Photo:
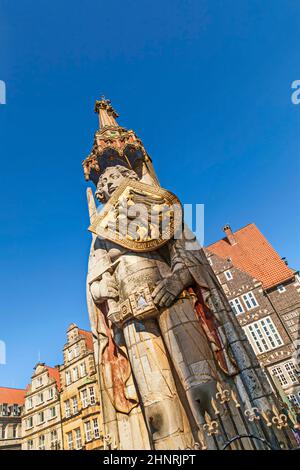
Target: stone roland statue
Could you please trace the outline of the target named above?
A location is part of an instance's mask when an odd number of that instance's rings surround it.
[[[164,239],[154,237],[157,227],[153,223],[151,230],[140,219],[126,237],[118,237],[122,221],[130,219],[124,208],[133,208],[138,204],[153,208],[159,213],[169,213],[171,202],[178,202],[177,197],[160,187],[148,156],[139,140],[134,133],[118,126],[115,120],[116,115],[108,100],[96,101],[96,110],[99,114],[100,129],[95,136],[95,148],[84,164],[86,178],[94,181],[97,187],[95,196],[104,205],[99,213],[90,188],[87,193],[93,237],[89,260],[87,283],[87,299],[92,329],[95,339],[95,347],[101,393],[103,426],[107,442],[113,442],[113,449],[175,449],[216,448],[216,438],[209,434],[204,444],[203,431],[208,416],[216,412],[212,398],[222,389],[232,390],[247,407],[258,406],[262,409],[269,409],[272,396],[248,341],[236,320],[201,247],[186,228],[178,239],[169,231]],[[245,432],[237,408],[228,407],[227,412],[219,411],[219,417],[228,435],[233,429]]]
[[[195,261],[192,265],[179,241],[171,241],[158,250],[147,253],[135,253],[108,240],[97,238],[94,245],[94,262],[105,267],[99,276],[96,268],[96,279],[89,275],[90,292],[93,300],[99,308],[110,301],[110,307],[113,311],[107,313],[112,329],[120,328],[124,339],[131,367],[142,403],[141,402],[154,445],[156,449],[185,448],[192,442],[192,432],[175,383],[174,372],[179,380],[184,398],[189,404],[195,422],[200,424],[202,420],[201,407],[205,408],[215,390],[218,373],[211,348],[194,307],[195,300],[186,289],[196,284],[204,288],[208,288],[203,272],[203,268],[194,252]],[[131,170],[119,166],[108,167],[100,178],[97,187],[96,196],[106,203],[126,177],[138,179],[136,174]],[[136,317],[132,312],[121,325],[118,316],[120,305],[127,302],[134,291],[138,294],[139,290],[147,282],[155,308]],[[146,302],[145,294],[142,290],[141,295],[142,301]]]

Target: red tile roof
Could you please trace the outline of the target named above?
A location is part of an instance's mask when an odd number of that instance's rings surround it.
[[[48,371],[49,377],[54,378],[57,384],[58,390],[60,390],[61,386],[60,380],[60,376],[59,369],[55,367],[54,368],[46,365],[45,366]]]
[[[93,351],[93,337],[91,332],[82,329],[78,329],[79,334],[85,337],[86,346],[89,350]]]
[[[0,403],[15,404],[23,405],[25,401],[25,392],[27,392],[23,389],[20,389],[4,387],[0,387]]]
[[[255,225],[252,223],[238,230],[234,234],[236,243],[231,245],[226,237],[208,246],[207,249],[211,252],[225,259],[230,257],[233,265],[242,270],[247,272],[256,279],[260,280],[265,288],[269,288],[293,277],[295,272],[286,265],[275,250]]]

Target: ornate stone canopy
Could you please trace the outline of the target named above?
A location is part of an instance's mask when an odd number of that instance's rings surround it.
[[[96,101],[94,110],[99,116],[99,127],[94,136],[92,151],[83,162],[84,175],[86,180],[90,180],[97,184],[99,177],[104,170],[109,166],[121,165],[133,170],[141,177],[143,163],[152,162],[144,147],[142,141],[138,138],[133,130],[129,130],[118,125],[116,119],[118,115],[111,105],[110,101],[103,97]]]

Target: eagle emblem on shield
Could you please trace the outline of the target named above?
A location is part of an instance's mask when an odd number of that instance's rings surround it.
[[[133,251],[140,252],[152,251],[161,247],[175,236],[179,236],[181,232],[183,223],[183,213],[181,204],[178,198],[171,192],[156,185],[154,186],[128,178],[118,187],[102,209],[95,217],[89,228],[90,231],[100,237],[112,241],[121,246]]]

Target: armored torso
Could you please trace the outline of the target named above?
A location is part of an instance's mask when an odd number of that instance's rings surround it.
[[[162,248],[150,253],[136,253],[128,250],[108,240],[97,238],[94,246],[97,259],[97,250],[105,251],[108,256],[108,262],[110,267],[110,271],[113,272],[118,289],[119,299],[119,308],[124,314],[128,313],[127,319],[133,316],[141,318],[145,318],[157,315],[158,311],[154,306],[151,297],[151,293],[158,282],[167,276],[171,273],[168,244]]]

